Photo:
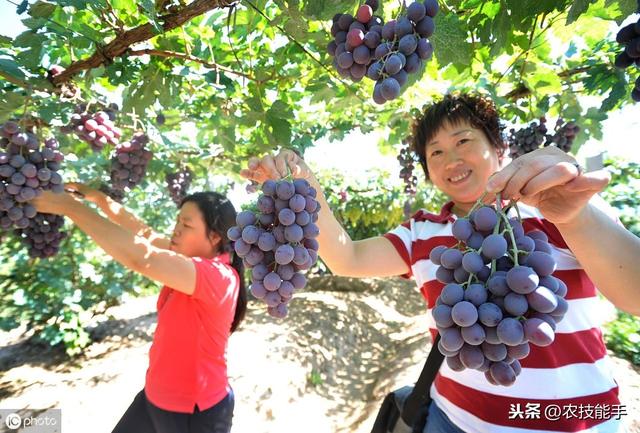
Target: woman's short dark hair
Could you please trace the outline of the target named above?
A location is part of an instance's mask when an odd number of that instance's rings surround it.
[[[221,241],[220,246],[219,253],[229,253],[232,259],[231,264],[236,270],[240,279],[240,286],[236,308],[230,332],[234,332],[246,315],[247,305],[247,295],[244,277],[244,267],[242,259],[236,255],[232,247],[232,243],[227,236],[228,229],[236,224],[236,217],[237,213],[231,201],[225,196],[217,192],[207,191],[192,194],[184,198],[180,204],[180,209],[186,202],[192,202],[197,205],[203,216],[207,229],[207,234],[216,233],[220,236]]]
[[[495,104],[488,97],[476,94],[447,94],[441,100],[428,105],[418,117],[414,120],[411,141],[412,147],[424,171],[426,178],[429,179],[429,175],[426,160],[426,143],[430,142],[433,138],[445,124],[456,126],[467,121],[471,126],[484,132],[492,146],[498,150],[499,155],[503,155],[507,147],[502,132],[504,128],[500,120]]]

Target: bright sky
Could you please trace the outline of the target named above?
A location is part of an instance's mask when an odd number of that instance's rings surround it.
[[[377,144],[379,140],[379,136],[375,134],[364,135],[356,131],[348,135],[344,140],[337,142],[330,142],[325,139],[318,142],[314,148],[308,150],[305,158],[313,166],[320,169],[332,169],[351,174],[352,176],[365,175],[371,167],[386,169],[396,177],[400,168],[395,157],[384,156],[378,151]],[[604,135],[601,141],[591,140],[581,147],[577,157],[583,161],[585,157],[604,152],[612,156],[619,156],[631,160],[640,161],[640,104],[626,106],[621,110],[609,114],[609,118],[603,123]],[[16,6],[6,0],[0,0],[0,34],[13,37],[25,30],[16,14]],[[233,194],[232,200],[238,204],[245,201],[247,197],[242,188],[238,188]]]

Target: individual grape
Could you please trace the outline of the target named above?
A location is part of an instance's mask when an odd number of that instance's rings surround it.
[[[566,297],[568,290],[568,288],[566,284],[561,280],[557,278],[556,277],[557,284],[558,282],[558,287],[556,291],[555,292],[557,296],[562,298]]]
[[[437,326],[443,328],[448,328],[454,325],[453,320],[451,316],[451,307],[445,304],[442,304],[437,306],[432,309],[432,315]]]
[[[509,270],[506,277],[507,283],[510,289],[519,294],[525,294],[533,292],[539,284],[539,277],[532,268],[525,266],[517,266]]]
[[[493,294],[497,296],[505,296],[510,291],[509,287],[507,283],[506,275],[496,273],[492,276],[491,276],[487,282],[487,287],[489,291]]]
[[[464,290],[462,286],[458,284],[451,283],[444,286],[441,292],[440,297],[446,305],[453,306],[460,302],[464,299]]]
[[[551,275],[556,269],[556,263],[551,255],[541,251],[534,251],[528,255],[526,259],[525,264],[533,269],[538,276],[542,277]]]
[[[510,366],[510,365],[504,362],[495,362],[490,368],[490,372],[491,376],[497,384],[504,386],[510,386],[514,384],[516,379],[516,375],[514,371]]]
[[[255,297],[259,299],[264,299],[268,292],[267,291],[264,286],[261,282],[254,282],[250,285],[249,289],[253,295]]]
[[[441,257],[444,252],[448,249],[446,246],[440,245],[435,247],[430,251],[429,255],[429,259],[436,265],[441,265]]]
[[[418,22],[423,19],[426,15],[426,10],[425,5],[417,1],[408,6],[407,11],[407,17],[414,22]]]
[[[543,286],[539,286],[532,292],[526,295],[527,302],[531,308],[539,312],[544,313],[550,313],[556,309],[558,304],[557,297],[551,290]]]
[[[449,357],[455,356],[460,352],[458,351],[448,351],[442,344],[441,340],[439,340],[437,345],[438,349],[444,356]]]
[[[436,279],[440,282],[444,284],[451,283],[455,280],[453,271],[448,269],[441,266],[436,270]]]
[[[435,17],[439,10],[439,5],[437,0],[425,0],[424,3],[427,15],[431,17]]]
[[[426,60],[430,59],[433,53],[434,49],[432,44],[426,38],[420,38],[417,43],[416,51],[421,60]]]
[[[492,234],[485,238],[482,244],[482,254],[486,257],[490,259],[497,259],[505,255],[507,251],[507,243],[503,236],[499,234]]]
[[[477,252],[471,251],[464,254],[462,261],[462,266],[468,273],[475,274],[479,273],[485,266],[482,258]]]
[[[469,278],[470,274],[465,270],[461,267],[454,269],[454,280],[457,282],[461,284],[467,282]]]
[[[478,345],[482,344],[485,340],[486,336],[484,329],[480,324],[476,323],[469,326],[461,328],[461,334],[464,340],[467,344],[474,345]]]
[[[555,335],[553,330],[547,322],[538,318],[530,318],[524,321],[524,336],[530,343],[542,347],[547,346],[553,343]]]
[[[452,234],[457,240],[465,242],[472,235],[473,231],[473,227],[468,219],[464,218],[459,218],[453,223],[452,228]]]
[[[520,322],[515,319],[511,318],[504,318],[498,325],[496,330],[498,337],[502,343],[511,346],[517,345],[522,343],[524,338],[524,331],[523,327]]]
[[[481,207],[482,208],[477,209],[473,219],[474,224],[477,230],[484,231],[488,231],[493,230],[498,221],[496,212],[493,208],[485,206]]]
[[[464,346],[464,341],[462,337],[460,329],[456,327],[452,328],[448,328],[439,330],[441,337],[442,346],[447,350],[451,352],[455,352],[460,350]]]
[[[483,284],[479,284],[470,284],[467,288],[464,293],[464,300],[472,303],[476,307],[478,307],[487,301],[488,295],[487,289],[485,288]]]
[[[366,23],[370,21],[373,16],[373,9],[370,5],[366,4],[360,6],[356,14],[356,18],[359,22],[364,23]]]
[[[452,270],[457,268],[462,265],[462,260],[463,256],[461,251],[454,248],[450,248],[442,253],[440,260],[442,266],[448,269]]]
[[[447,363],[448,367],[457,372],[462,371],[466,368],[460,360],[459,355],[454,355],[456,356],[447,357],[445,358]]]
[[[381,84],[380,89],[381,94],[386,100],[390,100],[394,99],[398,97],[400,93],[400,85],[395,78],[390,77],[383,80]],[[398,72],[401,68],[401,64],[393,62],[394,66],[392,68],[388,68],[389,62],[388,60],[385,68],[386,72],[392,75]]]
[[[502,309],[494,303],[490,302],[485,302],[478,307],[478,321],[487,327],[495,327],[499,324],[503,317]]]
[[[523,343],[518,345],[512,346],[506,346],[508,356],[516,360],[524,359],[528,356],[530,352],[530,348],[529,343]]]
[[[494,344],[486,342],[482,342],[481,348],[485,357],[491,361],[496,362],[504,361],[508,354],[508,347],[512,346],[506,346],[503,344]]]
[[[257,227],[253,225],[250,225],[245,227],[242,231],[242,239],[248,244],[255,244],[257,243],[260,236],[260,231]]]
[[[568,302],[563,298],[557,295],[556,294],[557,307],[551,312],[549,314],[555,317],[563,317],[566,313],[568,310]]]
[[[467,301],[460,301],[453,306],[452,311],[452,318],[455,323],[461,327],[470,326],[475,323],[478,319],[478,312],[476,307],[471,303]]]
[[[461,348],[459,355],[458,355],[462,364],[467,368],[474,369],[481,367],[484,363],[485,358],[483,352],[479,347],[466,344]]]
[[[469,247],[475,250],[479,250],[481,247],[484,240],[484,237],[478,232],[473,232],[469,238],[466,242],[468,247]]]
[[[520,294],[514,292],[507,294],[504,298],[504,309],[511,315],[516,317],[521,316],[525,314],[529,308],[526,297]]]

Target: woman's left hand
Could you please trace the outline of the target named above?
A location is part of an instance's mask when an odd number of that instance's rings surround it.
[[[67,215],[72,211],[74,206],[78,204],[79,200],[72,196],[72,194],[66,192],[62,193],[54,193],[50,191],[43,191],[41,195],[30,202],[35,207],[38,212],[43,213],[61,215]]]
[[[511,163],[491,177],[486,189],[491,192],[501,192],[503,199],[519,199],[524,203],[538,208],[547,220],[555,224],[563,224],[571,222],[585,208],[592,196],[603,190],[609,182],[611,176],[604,170],[587,173],[583,173],[572,156],[555,147],[548,147],[531,152],[515,159]]]

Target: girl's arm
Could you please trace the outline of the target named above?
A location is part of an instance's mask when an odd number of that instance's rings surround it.
[[[170,241],[156,232],[150,227],[136,217],[121,204],[114,200],[106,194],[80,183],[65,183],[65,188],[79,193],[87,200],[96,204],[109,220],[118,225],[140,236],[147,238],[153,246],[163,249],[170,249]]]
[[[618,308],[636,316],[640,316],[640,288],[637,283],[640,279],[640,239],[628,231],[592,202],[573,220],[563,224],[556,225],[571,250],[601,293],[609,299]]]
[[[68,217],[85,233],[89,236],[109,255],[122,265],[153,280],[190,295],[195,292],[196,274],[195,266],[191,259],[180,254],[153,246],[150,240],[101,216],[83,203],[67,194],[56,194],[49,192],[45,192],[39,197],[32,201],[38,212],[64,215]]]
[[[285,149],[276,156],[266,156],[261,159],[253,158],[249,161],[248,168],[241,171],[241,176],[262,183],[268,179],[280,179],[287,176],[288,168],[295,178],[305,178],[317,192],[316,199],[321,207],[317,223],[320,233],[317,239],[319,244],[319,255],[334,275],[357,277],[381,277],[401,275],[408,273],[409,268],[391,242],[387,239],[381,236],[358,241],[353,241],[332,213],[324,195],[321,186],[304,161],[292,151]]]

